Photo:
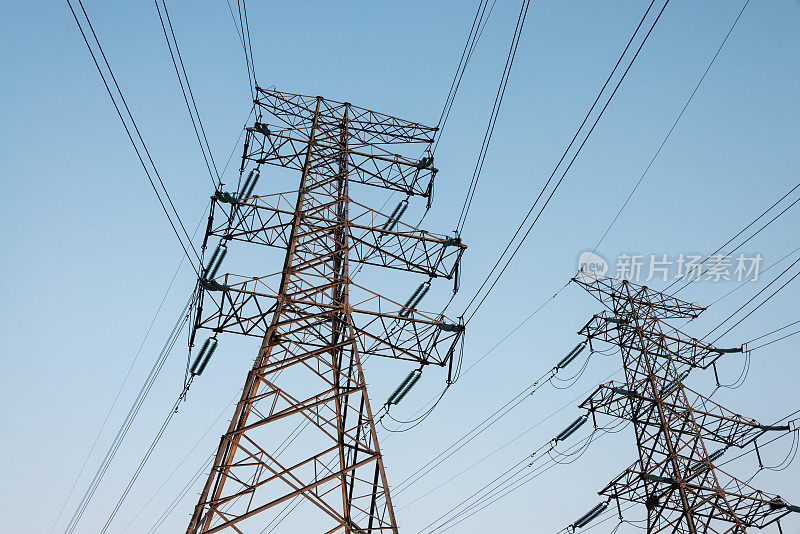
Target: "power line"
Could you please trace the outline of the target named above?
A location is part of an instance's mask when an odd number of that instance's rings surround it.
[[[185,399],[192,381],[193,376],[187,382],[174,404],[170,408],[168,414],[157,433],[127,484],[100,532],[100,534],[106,534],[111,524],[135,483],[163,435],[172,419],[178,411],[180,405]]]
[[[95,52],[90,44],[83,26],[70,0],[66,1],[103,83],[148,179],[153,190],[180,244],[187,256],[191,258],[188,249],[192,249],[197,260],[201,261],[200,256],[195,248],[167,190],[140,132],[122,92],[89,17],[83,5],[81,0],[77,0],[83,16],[88,26],[111,79],[133,129],[159,183],[162,192],[157,188],[155,182],[126,121],[97,58]],[[172,214],[166,207],[162,194],[166,197],[167,201],[171,208]],[[183,235],[178,231],[174,217],[182,231]],[[198,268],[192,264],[193,269],[199,275]]]
[[[753,342],[764,338],[786,329],[797,324],[800,324],[800,320],[798,320],[781,327],[780,327],[769,332],[752,339],[747,342],[748,344]]]
[[[403,505],[400,509],[407,507],[448,484],[464,474],[470,471],[511,444],[529,433],[553,417],[567,408],[572,406],[576,401],[580,400],[597,388],[593,385],[592,387],[569,401],[557,409],[549,412],[532,425],[489,453],[485,455],[459,472],[445,480],[430,490],[418,496],[411,501]],[[608,375],[603,381],[605,382],[620,372],[621,368]]]
[[[628,196],[595,246],[592,252],[596,252],[617,220],[632,198],[670,137],[689,106],[723,48],[748,4],[750,0],[746,0],[705,70],[669,130]]]
[[[456,234],[460,235],[467,217],[483,167],[505,93],[513,64],[526,19],[531,0],[523,0],[520,9],[514,32],[509,48],[506,60],[487,126],[478,155],[473,173],[456,227]]]
[[[215,188],[221,187],[221,180],[202,122],[184,64],[165,1],[161,0],[161,6],[159,6],[159,0],[154,0],[166,43],[168,47],[172,62],[180,87],[201,151],[205,164]],[[169,28],[169,35],[164,21],[165,17]],[[163,5],[164,15],[162,16],[161,7]],[[177,66],[180,62],[180,72]],[[191,99],[191,106],[188,100]]]
[[[479,0],[474,19],[453,79],[437,124],[436,140],[433,148],[431,152],[435,153],[451,111],[464,74],[473,52],[494,9],[497,0],[493,0],[487,14],[488,0]]]
[[[246,1],[244,0],[237,0],[237,3],[240,7],[240,25],[242,26],[243,34],[246,35],[247,47],[249,51],[250,67],[252,71],[253,81],[253,85],[257,86],[256,72],[254,63],[250,33],[248,17],[247,18]]]
[[[717,341],[749,317],[800,275],[800,269],[794,275],[759,304],[716,338],[713,342]],[[788,272],[791,267],[800,262],[800,258],[798,258],[772,281],[733,313],[709,333],[709,335],[730,319],[759,296],[775,282]]]
[[[800,250],[799,246],[792,251],[788,253],[776,261],[771,264],[762,271],[760,272],[759,276],[763,275],[771,269],[785,260]],[[707,308],[713,306],[722,300],[728,297],[735,292],[746,286],[746,284],[739,284],[727,292],[710,303]]]
[[[727,246],[753,226],[796,190],[800,187],[800,182],[781,197],[722,245],[704,259],[699,265],[701,266],[710,259],[716,256]],[[786,213],[800,201],[800,196],[780,212],[754,232],[741,243],[727,253],[732,254],[738,250],[768,227],[775,221]],[[686,283],[675,291],[676,294],[686,288],[693,282],[700,278],[705,271],[701,270],[690,278]],[[665,288],[665,292],[684,279],[688,277],[688,274],[682,277],[677,279]],[[720,258],[711,267],[718,265],[722,258]]]
[[[544,211],[588,140],[631,68],[670,1],[666,0],[618,82],[564,171],[544,203],[515,248],[494,280],[470,314],[466,321],[468,323],[489,295],[528,236]],[[645,21],[655,1],[652,0],[613,69],[580,126],[537,197],[498,259],[464,310],[465,315],[481,293],[519,234],[523,229],[548,187],[584,126],[620,64]]]
[[[752,348],[751,350],[756,350],[767,346],[794,336],[800,334],[800,330],[798,330],[771,341],[764,343]]]
[[[65,534],[72,534],[75,530],[120,447],[123,441],[146,399],[154,383],[179,337],[181,332],[189,317],[189,311],[195,299],[194,292],[182,309],[180,314],[138,394],[123,422],[116,434],[93,478],[83,495],[65,530]]]
[[[182,255],[178,265],[159,303],[155,313],[148,326],[144,336],[130,364],[121,384],[91,445],[89,450],[73,483],[64,502],[61,507],[57,516],[53,523],[49,532],[52,533],[56,526],[74,491],[103,432],[127,382],[147,340],[169,294],[186,257]],[[204,213],[195,229],[195,235],[203,220],[205,213]]]

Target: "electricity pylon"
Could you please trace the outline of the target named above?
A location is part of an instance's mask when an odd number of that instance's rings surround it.
[[[696,317],[705,309],[666,294],[626,281],[580,273],[574,280],[606,306],[607,310],[594,316],[580,331],[590,343],[600,341],[616,346],[621,351],[626,383],[610,382],[599,387],[581,406],[593,414],[598,412],[632,422],[639,451],[639,459],[598,493],[610,499],[629,501],[646,505],[648,532],[714,533],[743,532],[749,527],[762,528],[798,508],[785,502],[778,496],[765,493],[732,476],[714,464],[728,448],[748,445],[765,432],[772,430],[789,430],[789,426],[767,426],[734,413],[687,387],[683,382],[692,368],[706,369],[725,353],[742,352],[742,348],[720,349],[686,335],[664,320]],[[581,526],[587,522],[585,516],[573,525]]]
[[[210,473],[188,527],[188,534],[220,532],[257,533],[274,524],[287,507],[303,504],[301,522],[287,529],[293,532],[398,532],[362,365],[370,355],[452,367],[453,353],[464,328],[441,315],[416,311],[417,297],[402,305],[351,281],[351,262],[409,271],[433,278],[457,278],[458,262],[466,247],[456,238],[421,231],[398,220],[410,196],[430,197],[436,172],[430,152],[420,159],[396,154],[421,143],[430,147],[435,129],[337,101],[258,88],[256,108],[278,120],[277,126],[259,122],[248,128],[240,174],[249,176],[238,193],[216,192],[211,209],[223,212],[209,219],[207,237],[220,240],[221,246],[240,241],[287,249],[281,271],[267,276],[217,275],[213,257],[199,284],[205,289],[195,325],[218,333],[233,332],[263,339],[227,432],[222,436]],[[258,196],[251,193],[263,163],[300,171],[300,183],[295,191]],[[351,185],[364,184],[399,192],[407,196],[389,217],[351,199]],[[304,431],[302,440],[293,441],[299,431]]]

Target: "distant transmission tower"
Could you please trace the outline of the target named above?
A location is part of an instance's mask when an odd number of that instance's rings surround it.
[[[724,353],[741,352],[742,348],[720,349],[688,336],[666,323],[665,319],[695,318],[705,309],[666,294],[626,281],[580,273],[574,280],[606,306],[607,310],[594,316],[580,332],[590,342],[606,342],[621,349],[626,383],[612,382],[599,387],[581,406],[593,414],[602,413],[632,422],[639,451],[639,459],[598,493],[609,498],[574,523],[573,527],[582,527],[605,509],[611,499],[629,501],[646,505],[648,532],[711,533],[740,533],[751,527],[761,528],[798,509],[775,495],[767,494],[728,474],[714,464],[728,448],[748,445],[767,430],[789,430],[789,426],[768,426],[738,415],[690,389],[682,383],[692,368],[708,368]]]
[[[412,361],[422,367],[429,364],[452,367],[453,353],[464,328],[439,314],[422,313],[415,309],[434,277],[457,278],[458,262],[465,248],[459,239],[418,230],[398,220],[413,195],[430,198],[435,170],[429,149],[421,159],[397,154],[420,143],[430,146],[436,129],[336,101],[257,88],[256,110],[273,115],[279,126],[259,122],[247,129],[241,173],[248,176],[235,193],[218,191],[213,198],[207,237],[221,240],[199,283],[205,290],[194,326],[213,330],[213,338],[202,349],[192,372],[198,375],[205,368],[219,333],[230,332],[264,338],[227,432],[222,437],[210,473],[188,527],[187,533],[265,533],[298,505],[299,521],[279,531],[347,533],[398,532],[362,366],[365,357],[379,356]],[[282,268],[275,274],[259,277],[216,274],[228,243],[235,240],[287,249]],[[408,271],[429,277],[403,305],[352,282],[351,262]],[[258,196],[251,195],[263,163],[300,171],[299,187],[295,191]],[[351,184],[367,184],[406,195],[389,217],[351,199]]]

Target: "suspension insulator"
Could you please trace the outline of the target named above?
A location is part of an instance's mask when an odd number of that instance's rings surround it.
[[[598,504],[585,514],[573,523],[574,528],[580,528],[584,526],[590,522],[602,513],[607,507],[609,502],[604,502]]]
[[[251,170],[248,175],[237,197],[241,200],[247,196],[245,194],[250,187],[252,181],[255,175],[259,173],[258,168]]]
[[[384,224],[382,229],[386,231],[391,231],[395,226],[406,210],[408,206],[408,201],[405,199],[398,203],[392,213]]]
[[[415,308],[430,289],[430,281],[420,284],[420,285],[406,302],[399,313],[400,316],[407,317]]]
[[[207,280],[213,279],[216,275],[219,268],[227,253],[227,248],[220,245],[218,245],[210,261],[209,262],[205,271],[204,278]]]
[[[569,365],[585,348],[587,342],[582,342],[572,349],[556,366],[557,369],[562,369]]]
[[[658,483],[672,484],[674,481],[670,478],[656,475],[648,474],[641,474],[642,478],[651,482]]]
[[[726,448],[721,448],[709,455],[706,461],[702,461],[698,462],[691,466],[690,471],[693,472],[699,471],[707,465],[706,462],[711,463],[718,459],[726,452]]]
[[[688,375],[690,371],[688,370],[680,374],[676,380],[672,381],[666,386],[661,390],[660,395],[665,396],[669,395],[675,391],[682,382]]]
[[[554,441],[557,442],[565,440],[581,427],[587,420],[588,416],[585,415],[578,418],[574,421],[560,433],[555,437]]]
[[[208,263],[204,272],[204,273],[208,273],[213,267],[218,257],[221,250],[221,246],[219,244],[214,251]],[[206,276],[204,276],[204,278],[209,278]]]
[[[401,390],[397,397],[393,400],[393,404],[398,404],[408,393],[419,380],[421,377],[422,371],[418,369],[410,373],[413,375],[406,385],[404,389]]]
[[[205,356],[200,364],[197,369],[195,374],[198,376],[201,375],[208,364],[217,346],[217,340],[212,338],[212,341],[207,352],[206,352]]]
[[[201,348],[193,362],[190,368],[190,373],[196,376],[201,375],[203,371],[208,363],[208,361],[215,350],[217,345],[217,340],[214,338],[210,338],[205,340]]]
[[[260,171],[254,168],[255,174],[253,174],[253,178],[250,183],[246,190],[244,190],[244,198],[248,198],[252,196],[253,191],[260,177]]]
[[[407,376],[389,397],[386,403],[387,405],[398,404],[419,379],[421,376],[421,370],[417,369],[410,372]]]

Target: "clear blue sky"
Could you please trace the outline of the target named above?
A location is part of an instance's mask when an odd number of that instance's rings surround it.
[[[181,253],[114,112],[65,3],[2,2],[0,40],[3,49],[0,145],[6,203],[2,212],[0,379],[4,482],[0,495],[0,533],[49,532],[180,260]],[[800,4],[793,0],[753,0],[657,162],[600,249],[602,255],[710,253],[798,181]],[[579,253],[593,247],[657,148],[742,6],[739,0],[674,0],[559,192],[499,286],[470,325],[466,340],[465,364],[473,363],[573,275]],[[435,124],[473,16],[473,2],[307,2],[252,2],[248,6],[256,71],[261,85],[342,100],[421,122]],[[463,307],[543,183],[598,90],[645,7],[644,1],[540,1],[533,4],[464,239],[470,247],[464,261],[463,288],[452,309]],[[211,191],[152,3],[84,2],[168,189],[190,231],[198,223]],[[575,333],[599,308],[597,302],[571,286],[454,386],[432,416],[411,432],[393,435],[383,443],[390,483],[395,485],[424,461],[549,368],[579,340]],[[254,344],[225,338],[207,372],[196,383],[109,532],[146,532],[214,448],[232,410],[223,410],[241,386],[255,350]],[[415,532],[563,428],[579,413],[576,402],[455,483],[409,506],[404,505],[601,381],[620,365],[617,357],[595,357],[573,389],[544,388],[415,487],[394,498],[403,532]],[[169,2],[173,23],[215,158],[226,161],[250,107],[242,54],[226,4],[219,2]],[[595,493],[636,458],[631,429],[598,440],[577,463],[558,467],[457,527],[459,532],[555,532],[600,501]],[[479,147],[519,3],[499,0],[467,73],[437,155],[438,177],[435,207],[425,224],[429,230],[447,232],[454,226]],[[186,354],[181,338],[77,531],[98,532],[181,386]],[[798,408],[797,337],[755,352],[745,385],[714,397],[737,411],[769,422]],[[56,531],[62,531],[193,285],[192,272],[184,264]],[[799,281],[781,293],[723,340],[732,346],[798,318]],[[769,264],[798,247],[796,207],[747,246]],[[714,306],[687,331],[698,337],[764,286],[774,271]],[[800,504],[800,466],[796,463],[784,472],[759,474],[753,485]],[[374,363],[365,370],[377,406],[410,369],[402,364]],[[431,371],[397,410],[398,417],[409,416],[444,384],[445,376]],[[200,487],[196,483],[158,532],[183,532]],[[681,295],[704,306],[734,287],[730,284],[698,283]],[[253,275],[275,272],[277,262],[249,251],[242,270]],[[371,287],[401,300],[418,281],[408,281],[397,294],[375,274]],[[292,183],[265,173],[260,193],[291,189]],[[425,300],[431,310],[447,299],[449,289],[443,282]],[[742,360],[733,359],[719,368],[725,382],[738,376]],[[141,508],[199,439],[199,444],[147,507]],[[746,479],[757,469],[754,458],[735,464],[734,473]],[[764,452],[776,464],[789,447],[787,440]],[[710,392],[710,377],[696,372],[689,385]],[[786,534],[800,532],[797,516],[783,526]]]

